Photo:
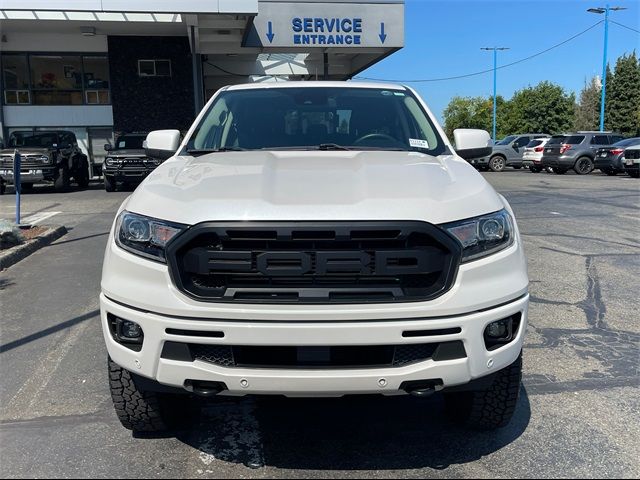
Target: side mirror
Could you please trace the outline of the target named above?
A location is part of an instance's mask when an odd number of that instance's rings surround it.
[[[108,152],[112,150],[114,148],[109,144],[104,144],[104,150]]]
[[[456,147],[456,153],[462,158],[466,160],[483,157],[491,154],[492,150],[492,143],[490,135],[487,131],[476,129],[454,129],[454,139]]]
[[[179,130],[158,130],[151,132],[147,135],[145,149],[145,153],[148,157],[162,160],[166,160],[174,155],[180,145],[180,134]]]

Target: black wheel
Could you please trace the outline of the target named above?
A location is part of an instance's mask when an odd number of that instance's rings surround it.
[[[115,180],[106,175],[104,177],[104,181],[105,191],[108,192],[112,192],[116,191],[116,184]]]
[[[175,395],[141,390],[137,388],[130,372],[120,367],[108,358],[109,379],[111,395],[116,413],[121,423],[125,428],[137,432],[161,432],[189,422],[193,419],[191,407],[188,396]]]
[[[640,171],[628,171],[629,176],[633,178],[640,178]]]
[[[574,166],[574,170],[577,174],[581,175],[585,175],[591,173],[594,168],[594,164],[592,160],[588,157],[580,157],[576,162]]]
[[[616,176],[618,172],[616,170],[612,169],[606,169],[601,171],[604,171],[602,172],[609,176]]]
[[[553,173],[560,175],[562,175],[566,173],[567,171],[567,169],[562,169],[557,167],[553,167]]]
[[[518,166],[513,166],[514,169],[518,170],[522,168],[522,166],[520,165]]]
[[[6,190],[6,186],[4,182],[1,182],[0,185],[0,195],[4,195]]]
[[[542,171],[542,167],[533,165],[531,165],[530,167],[529,165],[529,170],[533,173],[539,173]]]
[[[25,192],[29,192],[33,190],[34,183],[21,183],[21,190]]]
[[[492,157],[489,162],[489,168],[494,172],[502,172],[504,169],[506,165],[506,161],[505,157],[499,155],[495,155],[497,156]]]
[[[492,430],[506,426],[510,421],[515,410],[521,385],[522,369],[522,352],[517,360],[509,366],[494,374],[491,385],[483,389],[467,392],[460,392],[445,394],[445,406],[447,415],[455,421],[468,427],[480,430]]]
[[[65,165],[58,170],[58,175],[54,181],[54,186],[57,191],[67,191],[70,186],[70,174],[67,166]]]

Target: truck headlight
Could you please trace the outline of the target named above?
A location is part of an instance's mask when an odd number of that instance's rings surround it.
[[[439,226],[455,237],[463,247],[462,258],[463,263],[484,257],[506,248],[513,244],[515,235],[513,221],[510,214],[506,210],[502,210],[498,212],[478,217],[445,224]]]
[[[168,242],[185,229],[185,225],[176,224],[124,211],[119,216],[116,223],[115,236],[115,240],[118,246],[132,253],[165,263],[165,248]]]

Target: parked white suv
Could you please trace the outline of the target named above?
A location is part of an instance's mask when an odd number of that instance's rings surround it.
[[[224,87],[209,101],[181,143],[179,131],[155,131],[147,136],[147,152],[152,158],[171,157],[148,176],[119,209],[106,249],[100,299],[102,323],[109,356],[110,385],[115,408],[123,426],[141,432],[167,428],[186,410],[180,393],[203,396],[261,394],[296,396],[340,396],[349,394],[426,395],[443,390],[449,414],[473,427],[490,429],[506,425],[514,412],[521,381],[521,352],[527,324],[528,278],[522,244],[511,207],[465,159],[490,153],[488,132],[473,130],[455,131],[457,154],[423,101],[411,89],[395,85],[330,82],[294,83]]]

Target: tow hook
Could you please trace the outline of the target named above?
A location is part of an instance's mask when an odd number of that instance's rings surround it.
[[[428,380],[420,380],[403,382],[400,387],[400,390],[404,390],[408,394],[419,397],[427,397],[443,389],[443,383],[441,379],[432,379]]]
[[[198,396],[205,397],[210,397],[215,396],[222,392],[222,391],[227,390],[227,386],[223,382],[218,382],[198,381],[186,380],[184,384],[184,389]]]

